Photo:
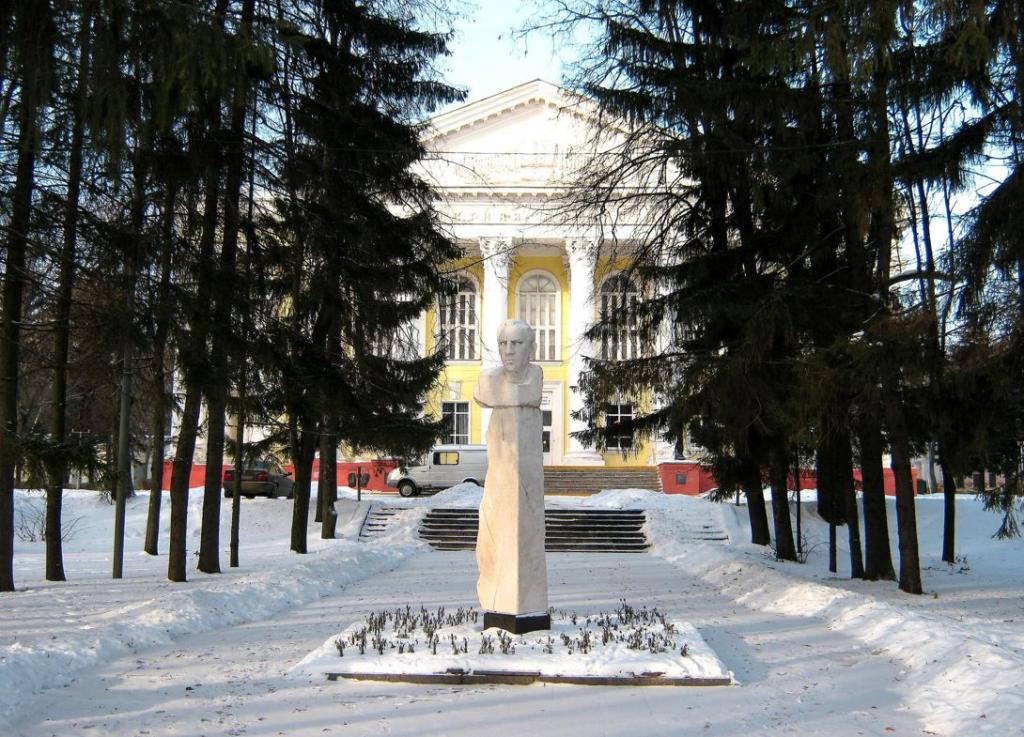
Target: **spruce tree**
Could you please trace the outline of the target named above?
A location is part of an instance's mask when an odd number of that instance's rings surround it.
[[[789,84],[803,73],[809,53],[798,14],[782,3],[621,2],[592,7],[603,25],[602,56],[586,71],[579,87],[614,121],[629,131],[626,144],[582,174],[580,191],[589,215],[615,211],[623,200],[650,216],[630,254],[650,297],[638,303],[636,319],[650,346],[666,320],[676,327],[664,348],[631,361],[595,362],[585,385],[591,431],[584,436],[595,441],[622,428],[601,428],[600,406],[617,390],[639,397],[652,391],[668,400],[661,409],[636,418],[629,429],[640,435],[687,432],[708,451],[716,471],[746,467],[744,486],[754,488],[752,468],[766,468],[773,490],[777,555],[787,559],[796,558],[785,488],[791,447],[800,433],[798,378],[815,318],[826,319],[817,305],[822,290],[810,268],[817,235],[800,213],[818,162],[812,156],[786,156],[784,152],[811,150],[813,132],[796,126],[816,101]],[[758,496],[750,496],[752,531],[760,539]],[[597,340],[609,326],[597,324],[591,334]]]
[[[446,52],[446,36],[418,29],[411,12],[398,3],[345,1],[289,5],[293,35],[285,40],[297,48],[284,89],[286,157],[281,163],[280,179],[289,185],[280,203],[277,246],[280,260],[292,269],[279,284],[289,315],[278,324],[283,354],[278,358],[283,404],[289,416],[291,453],[295,466],[295,495],[291,549],[305,553],[312,462],[324,415],[337,417],[337,439],[356,452],[362,450],[406,454],[426,449],[439,433],[439,424],[420,416],[421,401],[443,365],[443,356],[408,357],[391,350],[396,332],[435,300],[448,286],[440,271],[443,264],[457,257],[459,251],[438,226],[430,188],[413,170],[424,154],[415,120],[438,105],[460,99],[462,94],[432,78],[432,63]]]

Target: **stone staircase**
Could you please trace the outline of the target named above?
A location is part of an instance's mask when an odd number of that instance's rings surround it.
[[[589,495],[608,489],[647,489],[655,491],[663,490],[656,466],[625,468],[603,467],[544,467],[544,487],[546,495]]]
[[[634,509],[612,510],[571,509],[545,509],[546,551],[554,552],[634,553],[644,551],[650,547],[643,528],[646,520],[644,511]],[[475,548],[478,524],[478,510],[474,508],[434,508],[426,514],[419,528],[419,536],[437,550],[469,550]]]
[[[363,542],[381,536],[396,516],[406,510],[406,508],[394,506],[380,506],[375,504],[370,507],[366,514],[359,531],[359,540]]]

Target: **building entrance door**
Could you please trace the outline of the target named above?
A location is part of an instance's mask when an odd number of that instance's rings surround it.
[[[562,461],[562,418],[561,414],[562,400],[562,386],[560,382],[551,382],[544,385],[541,402],[542,422],[542,449],[544,466],[557,465]]]

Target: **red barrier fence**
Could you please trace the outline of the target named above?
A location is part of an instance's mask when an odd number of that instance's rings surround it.
[[[664,492],[670,494],[698,495],[719,487],[709,468],[693,461],[681,461],[660,464],[658,468]],[[368,478],[363,487],[367,491],[388,492],[396,491],[386,485],[386,475],[398,465],[396,461],[386,459],[360,462],[338,462],[337,467],[337,482],[339,486],[354,486],[354,478],[357,468]],[[204,486],[205,464],[192,466],[189,482],[190,487]],[[812,471],[801,470],[800,489],[813,489],[817,487],[816,474]],[[885,468],[883,473],[885,495],[895,496],[895,478],[892,469]],[[167,461],[164,469],[163,490],[169,490],[172,464]],[[861,473],[859,469],[854,469],[855,488],[861,489]],[[319,473],[319,459],[313,459],[313,481],[317,480]],[[914,488],[917,488],[917,469],[912,469]],[[791,473],[788,480],[788,489],[795,490]],[[289,464],[283,466],[285,470],[294,471],[293,467]],[[226,464],[225,469],[234,467]]]
[[[359,462],[338,462],[337,467],[337,486],[354,486],[354,476],[350,478],[350,474],[355,474],[358,467],[361,474],[368,477],[367,482],[362,486],[364,490],[384,492],[392,492],[396,490],[386,486],[386,475],[397,466],[397,462],[392,460],[375,460]],[[194,464],[191,470],[189,481],[189,488],[204,486],[206,465]],[[172,462],[168,461],[164,465],[163,489],[169,491],[172,468]],[[319,459],[314,459],[312,475],[313,481],[317,481],[319,474]],[[284,464],[283,469],[294,473],[294,467],[290,464]],[[225,464],[224,469],[231,469],[233,465]]]
[[[697,495],[719,487],[709,467],[703,466],[697,462],[681,461],[660,464],[658,468],[664,493],[675,494]],[[810,470],[801,470],[799,489],[817,489],[816,474]],[[885,494],[889,496],[895,496],[895,478],[893,470],[887,468],[882,470]],[[861,490],[861,471],[854,468],[854,483],[857,490]],[[797,490],[791,473],[786,481],[790,491]],[[912,469],[913,486],[917,489],[917,469]]]

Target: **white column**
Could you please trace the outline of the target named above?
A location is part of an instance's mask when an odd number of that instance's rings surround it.
[[[500,360],[497,347],[497,334],[500,326],[508,317],[508,276],[512,253],[512,237],[496,237],[494,238],[481,238],[479,242],[484,274],[481,305],[481,341],[482,365],[486,367],[500,365]],[[491,413],[491,409],[481,408],[481,441],[485,439]]]
[[[500,359],[497,349],[497,332],[502,322],[508,319],[508,274],[511,257],[512,240],[508,237],[481,238],[479,242],[483,265],[484,275],[482,290],[481,323],[481,341],[483,366],[499,365]]]
[[[675,443],[665,440],[660,434],[652,438],[651,449],[651,465],[657,465],[675,460],[676,451]],[[673,325],[669,315],[664,315],[654,347],[657,352],[662,353],[671,349],[673,340]],[[663,250],[659,256],[660,266],[667,267],[671,263],[669,255]],[[657,394],[653,398],[654,407],[659,410],[664,404],[664,397]],[[659,282],[656,287],[660,297],[667,293],[667,288],[664,282]]]
[[[568,238],[565,244],[569,265],[568,364],[569,399],[569,411],[566,416],[569,430],[568,451],[562,456],[566,465],[603,465],[604,461],[600,454],[571,437],[573,432],[585,429],[585,423],[572,417],[573,413],[582,408],[583,398],[577,389],[581,374],[585,369],[585,358],[594,356],[591,342],[585,335],[586,330],[592,325],[594,318],[593,290],[597,252],[597,239],[592,237]]]

